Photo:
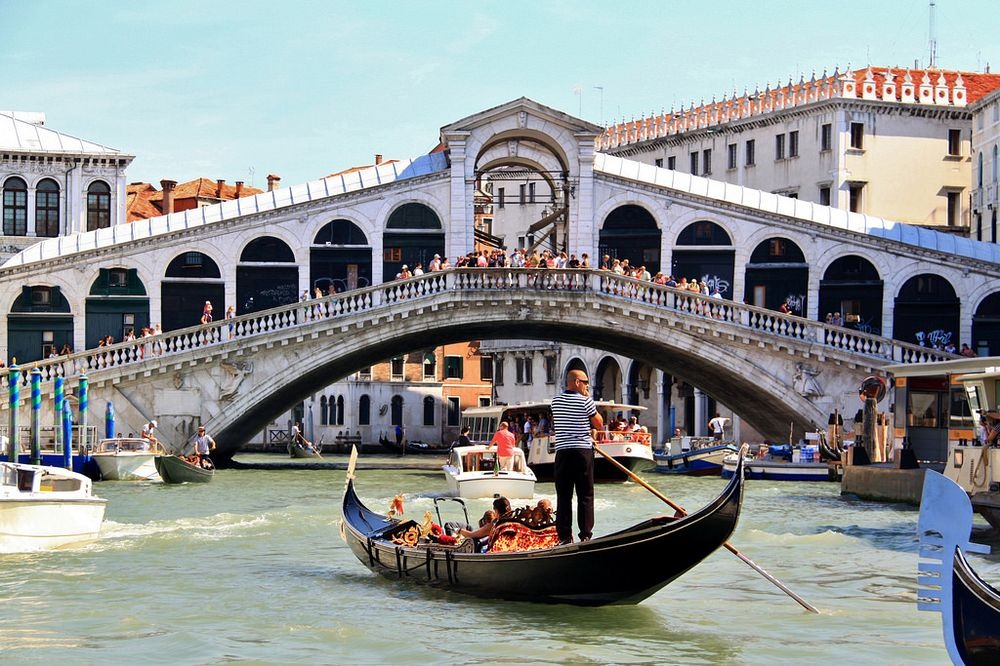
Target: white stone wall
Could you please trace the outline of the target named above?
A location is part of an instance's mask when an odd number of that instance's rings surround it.
[[[970,108],[973,112],[972,131],[972,226],[970,232],[972,238],[994,243],[998,242],[997,233],[997,219],[1000,214],[1000,146],[1000,90],[985,97]]]

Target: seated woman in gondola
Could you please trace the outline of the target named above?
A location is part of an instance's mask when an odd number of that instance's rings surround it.
[[[493,500],[493,509],[486,511],[479,522],[479,528],[475,530],[460,529],[457,533],[461,536],[474,539],[477,546],[476,551],[480,551],[479,545],[487,541],[495,526],[497,521],[501,518],[511,513],[511,505],[509,500],[504,497],[499,497]]]

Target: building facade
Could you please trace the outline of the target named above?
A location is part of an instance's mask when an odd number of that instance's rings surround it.
[[[970,107],[973,114],[971,147],[973,159],[972,186],[972,222],[971,235],[975,239],[993,243],[998,243],[997,222],[997,210],[1000,206],[1000,189],[997,184],[1000,179],[1000,89],[985,96]]]

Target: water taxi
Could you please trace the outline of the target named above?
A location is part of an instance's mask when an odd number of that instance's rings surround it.
[[[494,451],[484,445],[469,446],[456,447],[451,451],[448,463],[443,468],[451,495],[467,499],[502,497],[510,499],[533,498],[536,476],[527,464],[523,452],[519,449],[514,451],[511,469],[502,469]]]
[[[159,443],[143,438],[116,437],[100,440],[91,455],[99,468],[102,480],[159,480],[155,464],[155,457],[167,454]]]
[[[552,418],[550,400],[470,408],[462,412],[462,426],[470,428],[471,443],[488,445],[497,429],[500,422],[505,421],[511,424],[511,430],[518,434],[517,426],[529,417],[539,426],[527,445],[527,463],[538,479],[546,480],[552,479],[555,456],[555,438],[551,428]],[[642,431],[614,431],[604,430],[597,432],[596,443],[615,460],[631,471],[654,464],[650,434]],[[622,415],[644,411],[645,407],[607,401],[594,401],[607,427],[613,420]],[[594,463],[595,481],[625,481],[629,477],[602,457],[596,457]]]

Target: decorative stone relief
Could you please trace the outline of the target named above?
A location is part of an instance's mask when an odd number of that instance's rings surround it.
[[[220,390],[219,399],[225,401],[231,400],[237,394],[239,387],[246,375],[251,374],[253,370],[253,365],[251,361],[245,361],[241,362],[223,362],[219,364],[223,372],[223,376],[220,382]]]
[[[824,395],[822,390],[815,378],[822,372],[819,369],[803,363],[797,363],[796,366],[794,380],[794,389],[801,395],[806,398],[813,399]]]
[[[508,140],[508,157],[517,157],[519,145],[519,142],[516,140]]]
[[[528,116],[527,112],[522,110],[518,114],[518,124],[520,128],[525,128],[527,124],[527,120]]]

